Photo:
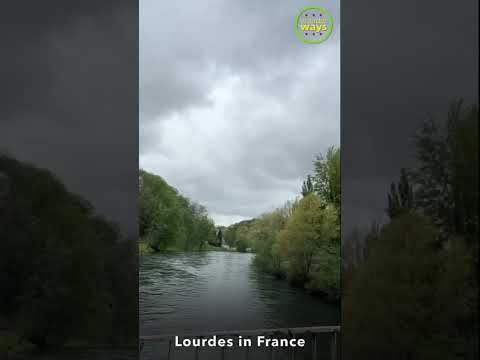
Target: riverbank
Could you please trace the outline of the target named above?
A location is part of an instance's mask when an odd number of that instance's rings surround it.
[[[205,244],[201,249],[193,249],[187,251],[196,252],[205,252],[209,251],[224,252],[237,252],[237,250],[233,248],[226,248],[213,246],[209,244]],[[148,245],[145,241],[140,240],[138,243],[138,247],[139,255],[153,254],[155,253]],[[157,253],[172,252],[182,252],[186,250],[176,246],[169,246]]]
[[[260,272],[273,277],[279,281],[284,282],[290,287],[299,289],[308,294],[327,302],[338,305],[341,301],[341,291],[339,277],[340,269],[340,265],[330,262],[330,267],[328,272],[321,268],[328,262],[320,256],[316,256],[311,259],[310,268],[306,275],[300,276],[290,271],[291,267],[293,266],[289,260],[284,260],[276,264],[276,266],[271,266],[271,263],[265,261],[264,257],[257,253],[253,263],[257,270]]]
[[[307,294],[319,299],[325,302],[335,305],[340,305],[341,301],[340,293],[340,289],[336,288],[331,288],[328,292],[321,288],[316,287],[307,279],[293,279],[289,278],[285,270],[281,270],[273,271],[263,267],[258,261],[254,261],[254,264],[258,271],[262,273],[273,277],[277,280],[285,283],[292,288],[299,289]]]

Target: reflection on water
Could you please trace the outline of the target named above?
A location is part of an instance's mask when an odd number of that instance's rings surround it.
[[[332,325],[339,323],[339,307],[322,301],[305,293],[303,290],[290,287],[286,282],[258,272],[253,265],[253,254],[222,252],[204,252],[182,253],[181,252],[142,256],[139,275],[140,279],[140,335],[150,335],[195,333],[209,331],[288,327]],[[162,359],[167,349],[159,345],[145,347],[142,358],[147,359]]]

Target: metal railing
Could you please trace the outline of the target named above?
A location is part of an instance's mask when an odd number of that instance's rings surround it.
[[[145,344],[159,342],[168,343],[167,360],[172,359],[175,338],[182,339],[188,338],[191,339],[199,339],[210,338],[214,336],[218,338],[230,338],[241,335],[243,339],[251,338],[263,335],[269,338],[292,338],[309,336],[311,340],[311,360],[317,360],[319,352],[317,339],[319,334],[330,334],[330,339],[329,352],[331,360],[338,360],[338,337],[340,333],[340,326],[317,326],[315,327],[303,327],[289,328],[267,329],[244,330],[232,331],[207,332],[200,334],[162,335],[144,336],[140,336],[140,352],[142,351]],[[293,347],[289,349],[291,355],[290,359],[295,360],[297,348]],[[194,359],[199,360],[199,347],[195,347],[194,352]],[[245,347],[245,359],[249,359],[250,353],[249,347]],[[221,346],[221,359],[225,360],[225,348]],[[275,355],[271,347],[270,359],[274,360]]]

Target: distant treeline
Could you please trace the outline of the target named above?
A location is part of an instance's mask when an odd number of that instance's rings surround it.
[[[170,248],[181,250],[202,250],[206,243],[216,241],[216,229],[214,223],[210,218],[205,207],[192,201],[181,195],[163,179],[159,176],[140,170],[139,221],[140,240],[146,243],[151,250],[156,252]]]
[[[340,148],[331,147],[324,156],[320,155],[314,161],[314,176],[308,175],[303,183],[301,192],[303,197],[287,203],[282,207],[256,218],[231,225],[225,230],[224,235],[227,244],[236,247],[240,252],[252,247],[256,254],[255,260],[260,269],[279,277],[288,279],[291,283],[302,286],[313,292],[319,293],[326,296],[331,300],[338,301],[340,297],[340,200],[341,196],[340,181]]]
[[[96,213],[91,205],[83,198],[68,191],[58,178],[50,172],[18,161],[8,156],[0,155],[0,358],[28,345],[44,348],[61,345],[73,341],[78,344],[93,345],[98,344],[135,345],[137,334],[137,292],[135,243],[126,241],[115,225]]]
[[[345,266],[343,273],[342,319],[343,359],[478,359],[478,296],[479,292],[478,247],[478,135],[479,128],[478,105],[462,106],[462,101],[455,101],[450,107],[445,120],[440,122],[430,118],[421,125],[415,138],[417,166],[412,169],[401,169],[398,183],[393,183],[386,198],[389,221],[381,226],[374,224],[365,234],[355,229],[344,241],[343,258]]]

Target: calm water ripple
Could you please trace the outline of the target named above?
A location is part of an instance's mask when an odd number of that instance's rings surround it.
[[[285,282],[259,272],[253,264],[254,254],[227,252],[179,252],[142,256],[140,260],[139,282],[140,286],[140,335],[178,334],[211,331],[288,327],[332,325],[339,323],[340,315],[339,307],[307,294],[303,290],[291,287]],[[159,346],[147,346],[143,354],[143,359],[163,359],[166,349]]]

